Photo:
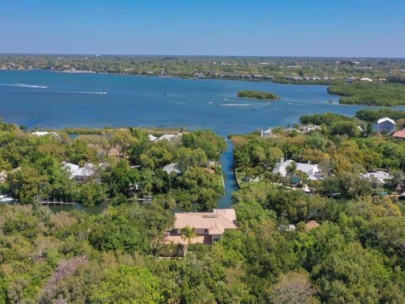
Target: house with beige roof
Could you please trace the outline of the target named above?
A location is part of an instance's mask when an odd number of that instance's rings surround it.
[[[179,213],[175,213],[175,221],[172,231],[165,236],[164,241],[166,243],[176,243],[185,245],[188,242],[182,238],[182,230],[188,226],[195,228],[196,237],[191,240],[191,244],[199,243],[211,245],[213,242],[218,241],[224,232],[229,229],[237,229],[236,220],[236,214],[234,209],[214,209],[213,212],[199,212]]]

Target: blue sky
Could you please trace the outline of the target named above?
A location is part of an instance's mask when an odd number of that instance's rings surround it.
[[[224,0],[220,1],[208,0],[152,0],[146,1],[124,0],[0,0],[0,53],[126,54],[210,55],[292,56],[405,57],[405,0]]]

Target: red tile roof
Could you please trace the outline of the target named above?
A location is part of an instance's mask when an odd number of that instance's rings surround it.
[[[393,137],[400,138],[405,138],[405,128],[404,130],[396,131],[393,135]]]
[[[317,222],[313,220],[309,222],[305,225],[307,231],[309,231],[316,228],[320,226],[321,225]]]

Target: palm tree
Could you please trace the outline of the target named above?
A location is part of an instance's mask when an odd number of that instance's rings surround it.
[[[288,170],[286,171],[292,175],[294,175],[297,169],[297,166],[295,162],[291,162],[286,169]]]
[[[182,234],[181,236],[183,240],[187,240],[187,244],[188,245],[184,246],[184,256],[186,255],[188,251],[188,247],[191,243],[192,239],[196,237],[197,236],[195,232],[195,228],[188,225],[182,229]]]

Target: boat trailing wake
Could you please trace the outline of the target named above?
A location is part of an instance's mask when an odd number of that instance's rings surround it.
[[[14,84],[0,84],[2,86],[17,87],[26,88],[43,89],[48,89],[48,86],[42,85],[25,84],[21,83],[16,83]]]
[[[42,85],[26,84],[20,83],[10,84],[6,84],[2,83],[4,84],[0,84],[0,86],[15,87],[22,88],[41,89],[48,89],[49,87],[50,86]],[[57,91],[49,90],[46,92],[53,93],[59,93],[78,94],[90,94],[101,95],[105,95],[108,93],[104,91]]]
[[[108,93],[104,91],[48,91],[51,93],[58,93],[75,94],[85,94],[102,95],[107,95]]]
[[[229,104],[220,104],[221,106],[228,107],[264,107],[268,105],[263,104],[235,104],[227,103]]]

